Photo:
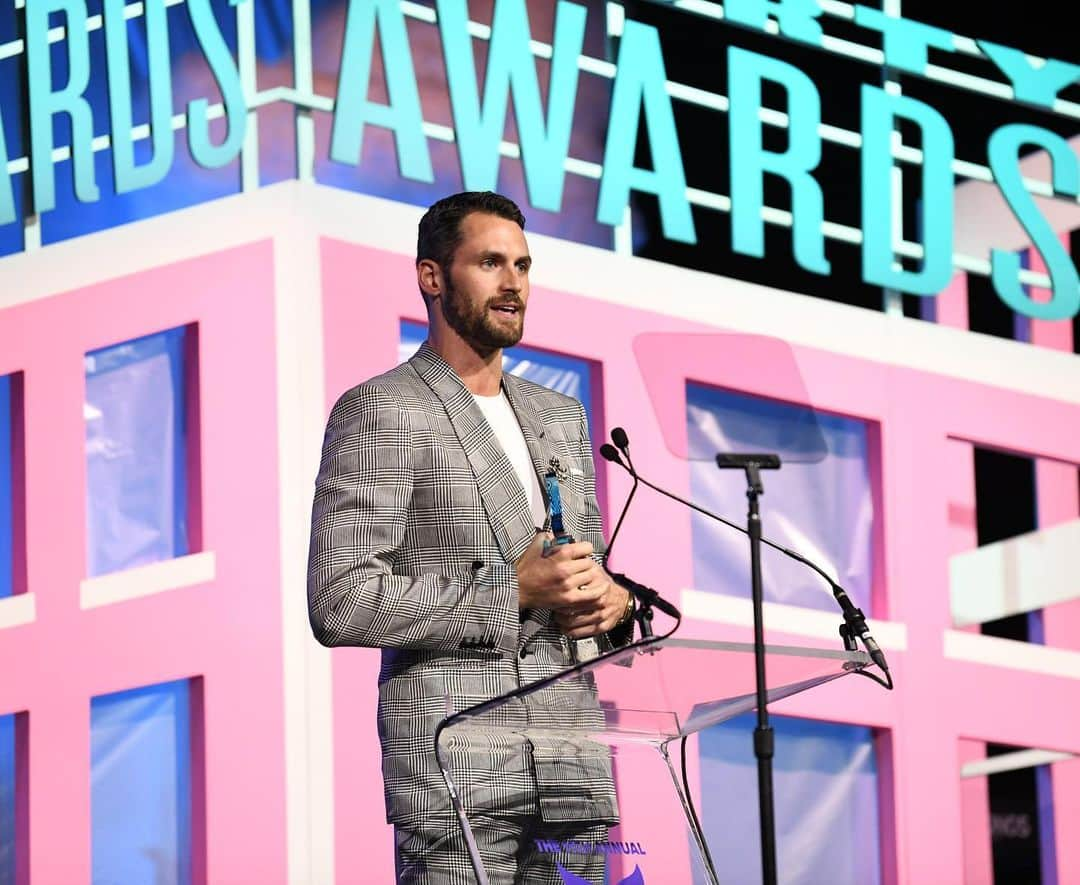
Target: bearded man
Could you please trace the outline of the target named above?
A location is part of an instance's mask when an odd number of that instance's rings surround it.
[[[569,641],[603,636],[616,645],[630,640],[633,606],[627,591],[613,582],[600,563],[604,545],[585,410],[579,401],[502,371],[502,351],[522,338],[532,262],[524,234],[524,218],[514,202],[497,194],[469,192],[434,203],[419,222],[416,278],[428,312],[429,337],[409,361],[344,393],[330,412],[314,499],[308,583],[309,613],[314,634],[323,645],[381,647],[378,720],[388,821],[394,825],[398,882],[450,884],[474,882],[470,860],[433,753],[434,730],[449,710],[459,710],[559,671],[572,664]],[[525,746],[460,751],[455,772],[486,869],[493,884],[562,882],[552,857],[536,851],[537,840],[602,841],[617,818],[609,762],[605,757],[576,759],[571,789],[553,754],[528,741]],[[575,541],[543,551],[550,517],[542,475],[558,470],[563,524]],[[592,882],[603,877],[603,856],[583,855],[572,872]]]

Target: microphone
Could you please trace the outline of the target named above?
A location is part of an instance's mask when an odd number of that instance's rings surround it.
[[[624,574],[608,570],[614,580],[626,589],[638,600],[645,605],[654,607],[673,618],[681,620],[681,613],[675,606],[664,599],[655,591],[635,581]],[[605,460],[617,463],[630,473],[633,479],[633,483],[604,556],[604,568],[607,569],[608,560],[622,524],[639,483],[639,479],[632,467],[623,462],[617,449],[607,442],[600,446],[600,454]],[[619,426],[612,430],[611,437],[629,461],[628,441],[625,431]]]
[[[626,465],[622,461],[618,451],[614,446],[609,443],[605,443],[600,446],[599,451],[602,457],[606,460],[611,462],[618,463],[626,469]]]
[[[622,427],[615,427],[611,432],[611,437],[616,446],[626,458],[631,468],[633,467],[632,461],[629,452],[629,442],[628,437],[625,431]]]
[[[884,672],[888,673],[888,667],[884,654],[871,635],[863,612],[855,606],[841,586],[837,583],[820,567],[802,555],[763,536],[760,541],[809,568],[825,580],[829,585],[851,632],[860,639],[874,663]],[[636,487],[639,482],[662,495],[744,534],[748,534],[746,527],[713,513],[674,493],[657,486],[638,474],[636,470],[622,461],[614,447],[607,445],[601,447],[600,453],[605,459],[620,466],[632,476]],[[629,443],[625,431],[616,427],[612,432],[612,438],[628,458]]]
[[[838,585],[830,581],[834,595],[841,608],[844,618],[852,633],[860,639],[874,662],[884,672],[888,672],[888,667],[884,654],[870,633],[864,614],[861,609],[857,608],[850,599],[845,591]]]
[[[676,607],[661,596],[654,590],[635,581],[624,574],[611,572],[611,576],[614,580],[633,594],[638,600],[647,605],[653,606],[674,619],[681,619],[681,613]]]
[[[611,552],[631,502],[638,487],[638,481],[634,473],[630,471],[634,481],[629,494],[625,502],[603,558],[603,565],[606,570]],[[618,462],[625,469],[629,469],[622,462],[618,453],[614,447],[608,443],[604,443],[600,448],[600,454],[605,460]]]

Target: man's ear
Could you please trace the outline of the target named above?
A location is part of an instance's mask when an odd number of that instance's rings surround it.
[[[421,259],[417,264],[417,279],[420,290],[427,298],[438,298],[444,293],[444,283],[441,268],[437,262],[432,259]]]

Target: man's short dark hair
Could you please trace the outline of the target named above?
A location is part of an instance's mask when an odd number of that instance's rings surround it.
[[[428,259],[435,261],[448,274],[454,253],[462,240],[461,222],[467,215],[477,212],[493,215],[513,221],[524,230],[525,218],[518,206],[509,198],[493,192],[463,192],[446,197],[433,204],[424,215],[419,224],[416,263]]]

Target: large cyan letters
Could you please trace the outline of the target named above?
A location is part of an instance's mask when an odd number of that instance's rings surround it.
[[[953,272],[953,136],[945,119],[929,105],[907,97],[891,95],[879,88],[863,84],[861,95],[862,131],[863,142],[861,156],[863,248],[863,277],[868,283],[923,296],[937,295],[949,282]],[[921,132],[922,150],[922,195],[920,218],[924,253],[921,267],[917,272],[894,268],[893,223],[894,203],[891,184],[893,164],[892,135],[897,116],[917,124]]]
[[[735,251],[757,257],[764,257],[763,177],[766,172],[785,178],[791,188],[794,252],[797,263],[806,270],[821,274],[828,274],[831,266],[825,257],[823,229],[824,213],[822,190],[810,173],[821,160],[821,142],[817,131],[820,123],[820,100],[816,87],[806,75],[789,64],[731,46],[728,51],[729,91],[730,97],[729,128],[732,246]],[[762,124],[758,116],[762,105],[762,81],[766,79],[783,86],[787,94],[789,145],[783,153],[766,152],[763,147]]]
[[[658,195],[662,227],[666,238],[696,244],[696,234],[686,190],[685,176],[670,99],[665,88],[666,75],[656,28],[627,20],[620,43],[597,211],[597,221],[613,225],[621,224],[631,188]],[[639,169],[633,166],[635,148],[642,107],[654,170]]]
[[[1053,293],[1050,302],[1038,302],[1032,299],[1019,282],[1020,257],[1014,252],[995,249],[991,251],[992,282],[1001,299],[1016,311],[1041,320],[1060,320],[1072,317],[1080,310],[1080,287],[1076,267],[1023,184],[1019,161],[1019,150],[1023,145],[1035,144],[1047,150],[1052,164],[1052,185],[1056,194],[1074,198],[1080,195],[1080,162],[1068,143],[1060,136],[1043,128],[1022,124],[1009,124],[995,131],[990,139],[988,148],[991,171],[1010,207],[1043,257],[1050,277]]]
[[[89,83],[90,67],[85,1],[81,0],[36,0],[26,4],[26,49],[28,74],[31,168],[34,196],[34,211],[40,214],[55,208],[55,185],[53,159],[53,115],[64,112],[70,116],[72,142],[71,146],[76,198],[83,202],[95,202],[100,196],[95,180],[93,148],[93,120],[90,106],[83,95]],[[66,17],[67,39],[63,42],[68,54],[68,81],[62,90],[53,91],[48,34],[50,13],[61,10]]]
[[[125,193],[153,185],[165,177],[171,166],[174,154],[174,136],[172,125],[171,75],[168,30],[164,0],[145,0],[144,4],[147,39],[151,143],[151,160],[140,166],[135,165],[132,125],[131,83],[128,48],[127,25],[124,16],[125,0],[104,0],[104,17],[110,109],[112,150],[115,189],[117,193]]]
[[[980,40],[979,45],[983,52],[992,59],[1012,83],[1015,99],[1051,108],[1059,92],[1080,79],[1080,66],[1055,59],[1048,59],[1039,67],[1032,67],[1025,53],[1010,47]]]
[[[529,199],[533,206],[552,211],[560,211],[578,79],[577,61],[584,41],[586,9],[566,1],[558,3],[553,43],[547,117],[545,121],[534,58],[529,46],[531,37],[525,0],[502,0],[495,4],[482,106],[478,93],[471,38],[467,29],[468,14],[464,0],[438,0],[437,9],[464,184],[468,190],[490,190],[496,188],[508,95],[512,93]]]
[[[781,34],[791,39],[817,46],[821,44],[822,28],[817,19],[823,14],[817,0],[727,0],[723,8],[725,18],[729,21],[765,32],[768,19],[771,15],[777,21]]]
[[[15,206],[11,179],[8,170],[9,156],[7,152],[2,112],[0,107],[0,226],[13,222],[16,218]]]
[[[217,168],[227,164],[237,157],[242,147],[245,133],[247,108],[236,64],[215,19],[210,0],[188,0],[187,5],[194,31],[221,92],[227,121],[227,137],[220,145],[213,145],[210,139],[208,114],[209,102],[204,98],[193,100],[187,108],[187,124],[190,150],[195,162],[206,168]],[[230,0],[230,6],[255,0]]]
[[[330,157],[335,161],[355,165],[360,161],[364,126],[370,124],[389,129],[394,133],[400,171],[404,177],[423,182],[434,182],[434,173],[424,132],[421,107],[403,13],[397,0],[351,0],[347,16],[331,142]],[[389,105],[375,104],[367,100],[374,42],[378,30]]]

